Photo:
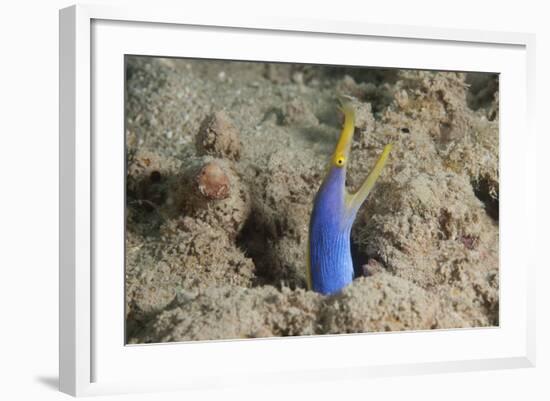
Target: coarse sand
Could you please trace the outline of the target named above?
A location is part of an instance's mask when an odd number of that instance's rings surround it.
[[[141,57],[126,57],[126,136],[127,153],[126,256],[126,313],[127,341],[134,344],[181,341],[494,326],[499,325],[499,265],[498,74],[469,73]],[[352,247],[357,279],[339,294],[325,297],[306,289],[305,274],[308,227],[313,198],[319,187],[342,125],[336,99],[349,99],[356,111],[356,127],[347,177],[348,188],[358,188],[387,142],[394,145],[388,164],[358,215],[352,230]]]

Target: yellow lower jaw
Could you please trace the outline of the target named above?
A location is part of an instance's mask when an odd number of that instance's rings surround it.
[[[386,163],[392,148],[394,144],[387,144],[382,153],[376,163],[374,167],[369,174],[361,186],[358,191],[353,194],[348,195],[348,207],[353,210],[354,209],[358,209],[365,200],[375,184],[380,175],[382,170]]]

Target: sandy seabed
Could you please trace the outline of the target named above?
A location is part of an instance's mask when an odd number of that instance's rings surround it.
[[[127,156],[126,255],[126,328],[128,343],[160,342],[492,326],[499,325],[498,126],[498,78],[497,74],[441,72],[158,58],[126,57],[126,134]],[[372,193],[359,212],[352,231],[352,252],[358,278],[338,295],[323,296],[305,289],[306,248],[312,203],[339,134],[342,121],[337,108],[337,98],[349,98],[356,111],[356,128],[347,177],[348,188],[357,188],[368,173],[387,142],[394,144],[390,159]]]

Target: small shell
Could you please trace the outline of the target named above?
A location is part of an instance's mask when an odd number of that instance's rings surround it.
[[[202,167],[196,177],[199,193],[209,200],[218,200],[225,199],[229,196],[230,186],[229,178],[218,164],[214,162],[209,162]]]

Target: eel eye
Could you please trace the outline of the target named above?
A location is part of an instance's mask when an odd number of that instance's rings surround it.
[[[337,158],[335,162],[337,166],[338,166],[340,167],[344,165],[345,159],[345,158],[341,156]]]

